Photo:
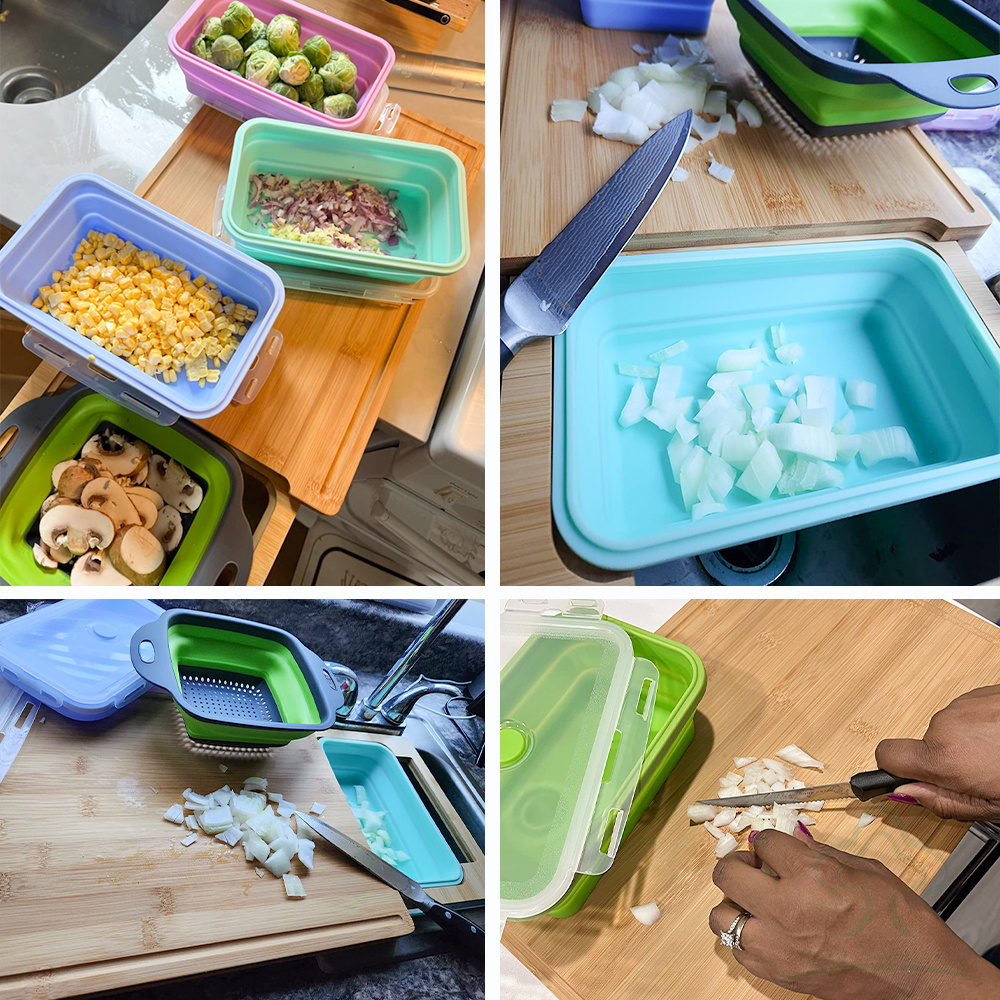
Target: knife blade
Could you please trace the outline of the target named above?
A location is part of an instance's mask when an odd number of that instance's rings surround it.
[[[662,190],[679,159],[691,127],[693,113],[689,110],[669,121],[639,147],[514,282],[508,288],[503,299],[501,321],[501,372],[525,342],[541,337],[553,337],[563,332],[577,308],[638,228]]]
[[[804,788],[711,799],[699,800],[699,804],[707,804],[720,807],[746,807],[844,799],[853,799],[864,801],[892,792],[898,787],[913,780],[898,777],[882,769],[857,773],[847,782]]]
[[[421,886],[398,869],[391,865],[332,826],[316,818],[297,811],[296,816],[329,843],[359,866],[398,892],[441,926],[475,949],[474,954],[484,953],[485,936],[484,930],[463,914],[431,898]]]

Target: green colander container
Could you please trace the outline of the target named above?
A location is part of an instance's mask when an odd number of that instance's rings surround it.
[[[740,30],[740,47],[774,97],[799,125],[814,136],[844,135],[890,129],[932,120],[950,109],[982,109],[1000,104],[1000,25],[959,0],[726,0]]]
[[[174,609],[133,633],[130,650],[133,667],[144,679],[170,693],[177,704],[189,736],[196,742],[218,745],[278,746],[331,727],[344,700],[336,680],[329,672],[326,663],[285,630],[212,613]]]

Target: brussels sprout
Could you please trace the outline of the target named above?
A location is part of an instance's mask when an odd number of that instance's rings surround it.
[[[264,22],[255,17],[254,18],[250,28],[240,40],[246,52],[252,44],[262,40],[266,41],[267,33],[267,27]]]
[[[247,57],[254,52],[259,51],[270,51],[268,44],[266,39],[260,39],[244,47],[244,57]]]
[[[196,56],[207,61],[211,61],[212,57],[211,52],[213,41],[203,34],[198,36],[191,50]]]
[[[231,2],[221,16],[221,21],[223,33],[231,36],[238,40],[242,38],[250,28],[254,20],[254,15],[246,4],[239,2]]]
[[[282,60],[280,64],[279,75],[283,82],[296,86],[302,84],[307,80],[311,72],[311,66],[307,58],[300,53],[295,53]]]
[[[269,89],[282,96],[297,102],[299,101],[299,94],[296,88],[279,80],[277,80],[270,85]]]
[[[310,107],[319,112],[324,113],[324,106],[323,99],[319,100],[314,102],[311,102]]]
[[[288,15],[279,14],[274,17],[267,26],[267,38],[271,49],[277,56],[286,56],[299,49],[299,24],[298,20]]]
[[[270,51],[258,50],[248,55],[244,74],[247,80],[263,87],[268,87],[278,78],[279,60]]]
[[[355,64],[346,56],[342,55],[338,58],[335,58],[320,68],[319,72],[323,80],[326,93],[332,95],[348,91],[355,83],[357,76],[357,70]]]
[[[321,67],[317,71],[323,82],[326,95],[335,95],[343,92],[344,88],[340,78],[337,72],[337,66],[335,61],[331,61]]]
[[[317,73],[313,72],[309,76],[303,83],[298,86],[298,91],[299,97],[302,102],[311,104],[322,99],[325,93],[322,79]]]
[[[302,52],[309,60],[314,67],[318,68],[326,64],[331,58],[332,54],[332,50],[330,45],[325,38],[319,35],[315,35],[306,40],[302,45]]]
[[[214,63],[224,69],[233,70],[238,68],[244,57],[243,49],[236,38],[227,34],[223,34],[211,44],[211,58]]]
[[[356,83],[346,92],[356,101],[360,99],[360,94],[359,89]]]
[[[342,119],[350,118],[357,113],[357,106],[355,100],[346,93],[342,93],[325,97],[323,101],[323,109],[324,113],[332,117]]]
[[[224,33],[221,19],[217,17],[207,17],[202,25],[201,34],[207,37],[212,42]]]

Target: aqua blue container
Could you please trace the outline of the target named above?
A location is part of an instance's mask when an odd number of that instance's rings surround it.
[[[245,122],[236,133],[222,212],[223,227],[240,250],[260,260],[400,282],[415,282],[429,276],[452,274],[466,264],[470,255],[465,167],[456,155],[441,147],[262,118]],[[413,247],[402,241],[383,255],[294,241],[272,236],[249,219],[250,176],[259,173],[280,173],[295,180],[310,178],[364,181],[383,191],[398,190],[397,204],[407,225],[406,235]]]
[[[552,505],[557,529],[574,552],[596,566],[628,570],[729,547],[1000,478],[1000,348],[952,272],[932,249],[908,239],[621,255],[598,282],[554,346]],[[735,488],[726,499],[728,510],[692,522],[668,465],[666,448],[671,436],[648,421],[623,429],[617,421],[634,381],[617,373],[618,362],[650,365],[649,355],[682,339],[690,346],[669,362],[684,368],[679,396],[708,397],[707,383],[723,350],[748,347],[776,323],[785,323],[788,340],[800,343],[806,353],[796,365],[772,364],[754,375],[752,382],[772,382],[770,405],[778,410],[785,403],[772,381],[795,374],[834,375],[838,379],[837,419],[845,415],[844,380],[863,379],[877,384],[877,404],[873,410],[856,409],[857,433],[891,425],[904,425],[914,442],[919,464],[887,459],[867,469],[857,460],[836,466],[845,472],[844,487],[756,501]]]
[[[664,32],[679,35],[704,35],[708,29],[713,0],[580,0],[582,18],[587,25],[594,28],[606,28],[623,30]]]

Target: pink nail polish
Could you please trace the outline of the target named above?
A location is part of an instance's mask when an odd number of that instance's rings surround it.
[[[798,821],[797,824],[799,829],[810,839],[814,839],[808,828],[806,826],[802,821]]]
[[[888,794],[887,798],[900,802],[914,804],[919,804],[919,800],[908,795],[894,794]]]
[[[756,836],[760,831],[751,831],[748,838],[748,844],[752,845]]]

